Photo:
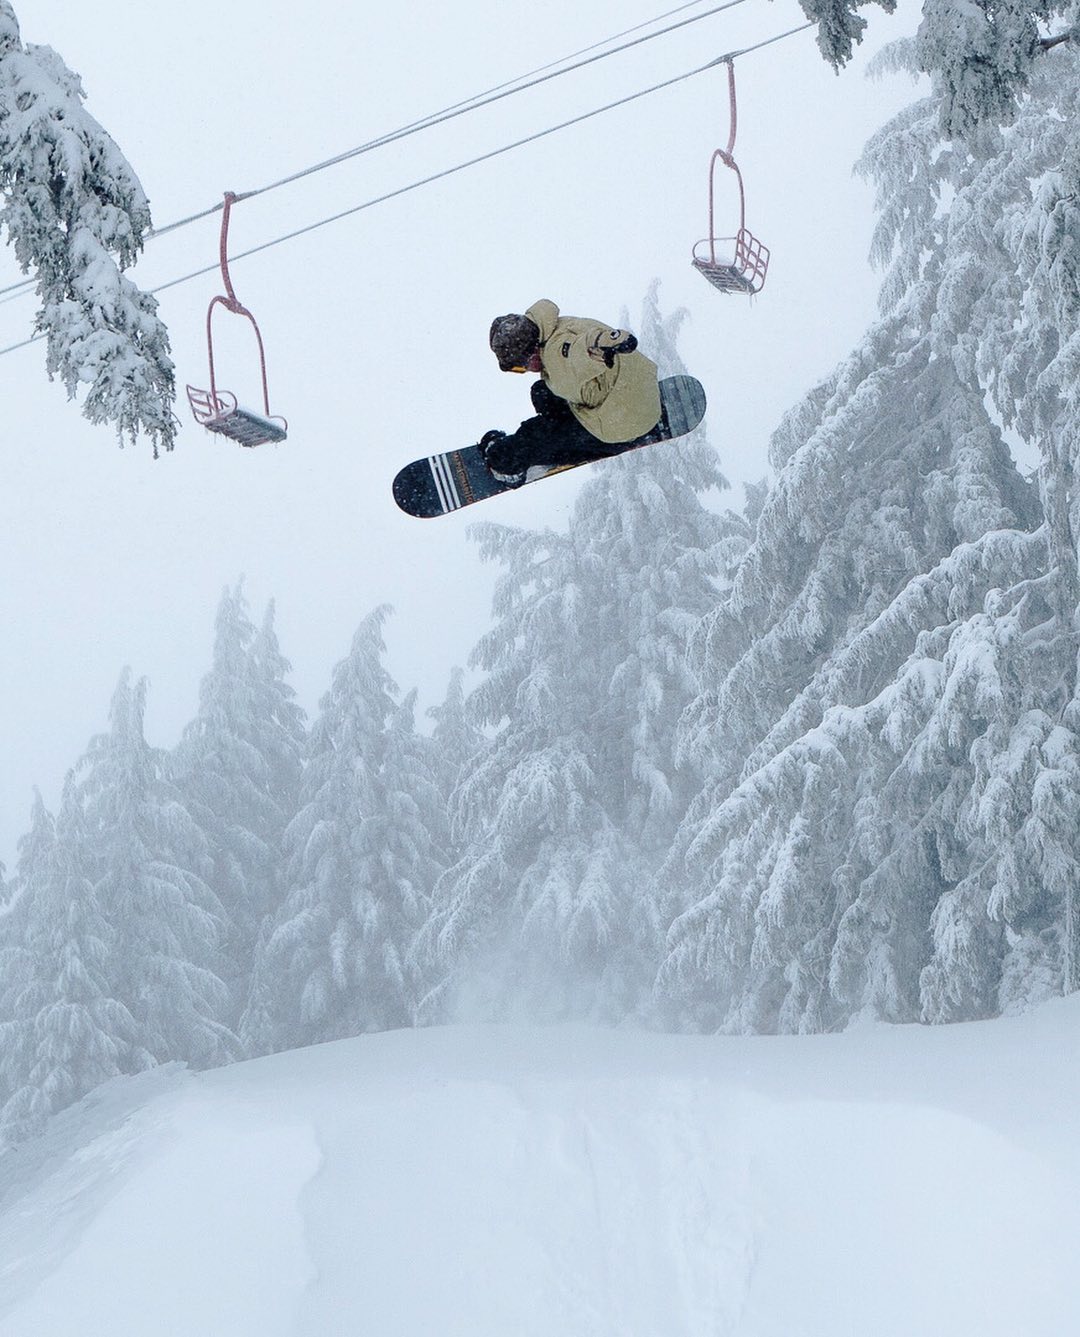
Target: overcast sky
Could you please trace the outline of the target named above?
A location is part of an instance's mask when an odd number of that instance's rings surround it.
[[[146,445],[119,450],[110,428],[92,428],[45,375],[42,344],[0,358],[6,469],[0,497],[0,602],[5,650],[0,658],[0,856],[11,870],[35,783],[54,805],[65,773],[106,720],[107,704],[123,665],[150,679],[148,735],[168,747],[194,712],[221,589],[243,575],[254,615],[276,598],[279,635],[304,707],[313,710],[361,617],[378,602],[397,608],[388,630],[391,672],[431,705],[486,625],[493,571],[480,565],[466,528],[478,516],[526,526],[563,525],[582,478],[568,475],[449,519],[421,523],[396,511],[388,485],[407,459],[475,440],[490,426],[512,427],[527,410],[527,383],[499,374],[485,344],[491,317],[549,296],[568,313],[635,322],[648,284],[659,277],[664,308],[689,308],[682,354],[710,393],[709,433],[741,505],[741,483],[765,475],[767,439],[784,411],[849,351],[873,316],[876,280],[865,262],[873,216],[869,189],[850,174],[864,140],[915,91],[901,79],[874,85],[862,75],[868,53],[915,26],[914,6],[892,18],[871,8],[871,34],[854,65],[838,77],[821,60],[807,32],[739,61],[740,124],[736,152],[748,185],[748,224],[774,252],[767,288],[755,302],[717,294],[688,265],[692,244],[706,232],[706,169],[712,147],[727,141],[725,74],[715,70],[234,265],[235,291],[258,317],[267,346],[273,411],[289,417],[289,442],[246,452],[203,432],[186,415],[175,453],[154,462]],[[214,204],[225,191],[258,188],[674,7],[664,0],[549,0],[532,8],[491,0],[391,5],[194,0],[164,8],[137,0],[15,0],[24,40],[53,46],[84,81],[88,108],[119,144],[146,187],[158,227]],[[795,0],[747,0],[744,5],[482,111],[260,196],[234,211],[231,250],[239,252],[801,23]],[[180,383],[206,384],[205,306],[219,286],[210,275],[161,294]],[[217,217],[152,242],[132,276],[152,288],[216,260]],[[222,334],[218,384],[245,392],[255,371],[249,344]],[[0,347],[28,335],[33,298],[0,305]],[[0,287],[20,277],[8,253],[0,265]]]

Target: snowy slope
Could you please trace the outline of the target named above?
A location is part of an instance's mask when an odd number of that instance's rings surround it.
[[[534,1337],[934,1337],[1036,1337],[1080,1332],[1076,1247],[1080,1210],[1080,997],[1023,1018],[941,1029],[866,1027],[842,1035],[799,1038],[682,1038],[580,1029],[458,1029],[376,1035],[195,1075],[174,1068],[115,1083],[55,1122],[45,1138],[0,1162],[0,1333],[5,1337]]]

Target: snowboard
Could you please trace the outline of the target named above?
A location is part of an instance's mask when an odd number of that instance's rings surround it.
[[[393,482],[393,495],[398,506],[408,514],[422,518],[444,515],[508,491],[512,491],[551,475],[580,467],[582,462],[549,467],[536,465],[528,471],[524,483],[514,485],[499,481],[487,470],[477,444],[413,461],[400,470]],[[691,376],[681,375],[660,380],[662,412],[659,422],[651,432],[627,445],[621,453],[685,435],[701,423],[706,407],[705,393],[700,383]]]

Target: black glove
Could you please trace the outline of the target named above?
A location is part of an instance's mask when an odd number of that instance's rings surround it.
[[[636,350],[638,342],[634,335],[624,330],[614,329],[598,334],[589,350],[590,356],[602,361],[609,369],[613,367],[616,355],[630,353]]]

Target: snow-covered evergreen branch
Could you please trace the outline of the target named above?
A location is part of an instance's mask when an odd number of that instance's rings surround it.
[[[71,397],[85,387],[84,414],[91,422],[114,424],[122,442],[145,434],[156,452],[172,448],[176,428],[172,407],[176,388],[167,332],[157,314],[157,302],[122,274],[136,259],[150,225],[149,207],[138,179],[112,139],[85,110],[82,83],[50,47],[23,44],[11,0],[0,0],[0,218],[22,270],[34,274],[40,306],[35,328],[47,338],[47,373],[60,378]]]

